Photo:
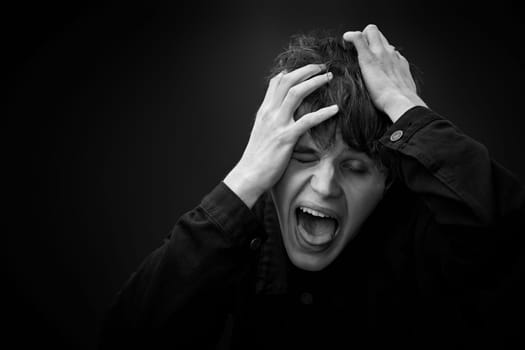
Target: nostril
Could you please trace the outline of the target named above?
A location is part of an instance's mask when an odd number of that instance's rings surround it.
[[[313,176],[310,183],[313,190],[320,195],[327,196],[332,196],[340,194],[340,188],[334,176]]]

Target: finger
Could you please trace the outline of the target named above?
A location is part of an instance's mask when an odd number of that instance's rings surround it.
[[[286,72],[281,72],[276,75],[270,79],[267,90],[265,96],[263,100],[263,104],[268,103],[271,101],[275,93],[277,87],[282,77],[285,73]]]
[[[295,122],[294,126],[297,138],[299,137],[311,128],[323,122],[333,116],[336,115],[339,110],[338,105],[333,105],[326,107],[322,108],[314,112],[308,113],[304,115],[298,120]]]
[[[281,78],[277,87],[275,97],[279,99],[279,104],[284,99],[287,94],[289,89],[293,86],[315,75],[320,73],[326,69],[326,66],[323,64],[309,64],[284,75]]]
[[[396,58],[400,60],[404,60],[404,58],[397,49],[393,48],[393,53]]]
[[[409,72],[410,70],[410,64],[406,58],[396,49],[394,52],[394,54],[397,58],[403,68],[404,69]]]
[[[329,82],[333,78],[333,74],[329,71],[328,73],[316,76],[300,83],[290,88],[283,102],[282,109],[284,113],[289,114],[293,114],[297,107],[301,104],[305,97],[323,85]]]
[[[390,45],[389,42],[382,32],[376,27],[377,30],[379,34],[381,40],[384,46],[387,47]]]
[[[370,50],[375,54],[379,54],[385,51],[387,44],[386,39],[383,39],[382,35],[376,25],[370,24],[365,27],[363,34],[368,42]]]
[[[356,31],[351,31],[343,34],[343,39],[352,43],[355,47],[358,53],[358,59],[369,59],[372,57],[372,53],[369,48],[365,37],[362,32]]]
[[[395,56],[395,57],[400,58],[400,54],[396,47],[390,44],[382,32],[378,29],[377,30],[378,32],[381,40],[388,53]]]

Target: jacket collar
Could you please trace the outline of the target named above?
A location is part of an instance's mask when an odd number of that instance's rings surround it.
[[[396,237],[388,223],[392,223],[401,216],[396,198],[402,198],[403,189],[398,186],[393,186],[364,224],[361,231],[343,251],[339,257],[321,273],[316,275],[324,275],[325,280],[338,279],[342,274],[346,276],[362,276],[370,272],[382,258],[380,256],[390,250],[400,245],[407,245],[400,242],[395,243]],[[261,248],[256,271],[256,294],[279,295],[288,293],[290,286],[290,278],[294,276],[292,271],[297,271],[290,261],[284,248],[276,209],[270,194],[266,193],[259,200],[253,210],[260,221],[267,235],[267,239]]]
[[[288,269],[289,261],[283,243],[276,209],[270,194],[266,193],[257,204],[256,213],[261,221],[265,231],[267,234],[267,238],[261,250],[257,266],[256,293],[259,294],[278,295],[285,294],[288,288]]]

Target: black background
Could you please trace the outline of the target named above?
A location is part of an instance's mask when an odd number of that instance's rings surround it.
[[[479,3],[404,1],[302,1],[291,2],[263,1],[216,2],[171,2],[167,5],[76,5],[50,4],[32,6],[25,4],[4,8],[2,26],[7,105],[3,134],[5,212],[3,295],[4,334],[20,346],[52,344],[54,349],[94,349],[103,313],[113,296],[148,253],[157,247],[181,214],[195,206],[233,167],[243,151],[254,116],[265,91],[265,77],[275,55],[282,50],[291,34],[321,27],[341,32],[361,29],[374,22],[422,73],[422,96],[429,106],[458,125],[463,131],[486,145],[494,158],[516,174],[521,180],[525,180],[523,102],[524,61],[522,13],[510,2]]]

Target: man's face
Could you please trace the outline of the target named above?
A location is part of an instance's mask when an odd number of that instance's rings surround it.
[[[375,162],[368,156],[350,149],[338,133],[335,144],[327,149],[320,149],[307,132],[297,142],[289,164],[281,179],[272,189],[272,196],[277,209],[284,245],[290,260],[298,267],[305,270],[318,271],[329,265],[341,252],[346,245],[358,232],[362,224],[376,206],[383,196],[386,175],[378,169]]]

